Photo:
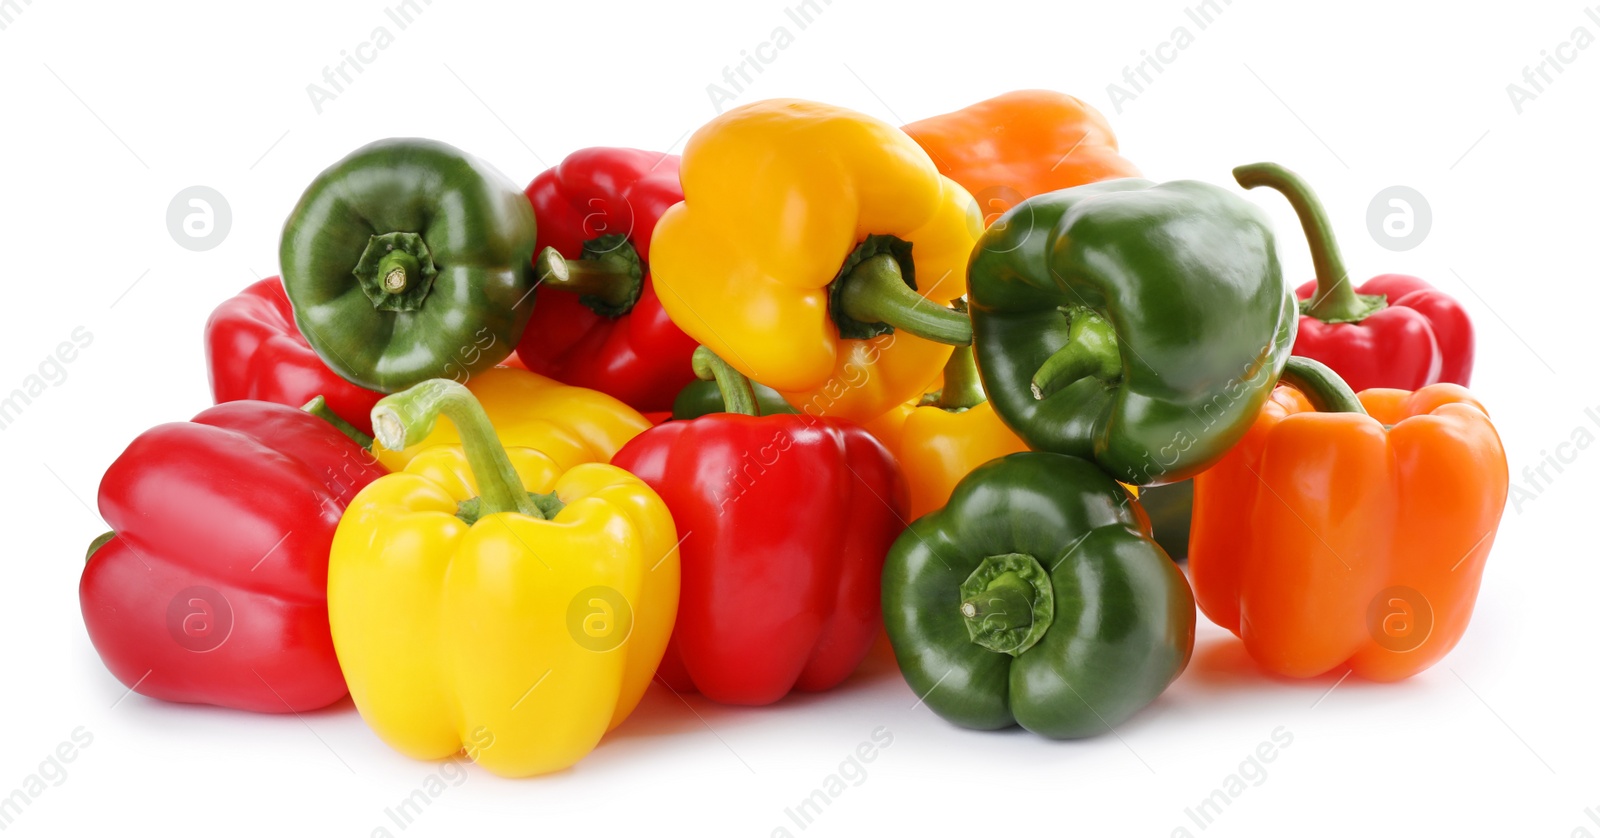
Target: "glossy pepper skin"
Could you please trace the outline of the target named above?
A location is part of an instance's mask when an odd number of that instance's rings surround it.
[[[977,362],[985,389],[999,417],[1032,448],[1092,459],[1125,484],[1154,485],[1187,479],[1218,460],[1247,430],[1289,356],[1297,322],[1293,299],[1283,282],[1269,224],[1257,208],[1217,187],[1189,180],[1159,184],[1123,178],[1028,198],[989,228],[975,250],[969,267],[970,301]]]
[[[600,390],[644,412],[670,410],[676,393],[695,378],[689,360],[697,343],[676,327],[663,309],[649,272],[651,238],[660,215],[683,198],[676,155],[625,148],[591,148],[578,151],[536,177],[525,190],[538,224],[538,253],[554,247],[558,259],[573,260],[572,269],[544,277],[530,321],[516,352],[530,370],[573,385]]]
[[[1301,316],[1293,354],[1314,359],[1330,367],[1355,391],[1377,388],[1416,390],[1435,383],[1470,384],[1475,342],[1472,321],[1460,304],[1417,277],[1399,274],[1381,274],[1356,287],[1346,271],[1332,226],[1310,186],[1296,174],[1274,163],[1261,163],[1235,168],[1235,178],[1248,189],[1264,185],[1284,194],[1297,212],[1312,252],[1317,279],[1298,288]]]
[[[111,673],[136,693],[168,701],[207,704],[263,713],[303,712],[330,705],[347,693],[330,638],[326,597],[329,547],[342,512],[358,491],[385,473],[369,454],[325,421],[298,409],[260,401],[233,401],[205,410],[191,421],[162,424],[138,436],[104,474],[99,491],[99,510],[113,530],[92,545],[80,582],[80,601],[88,635]]]
[[[879,442],[850,422],[796,415],[757,416],[728,413],[665,423],[640,435],[620,451],[612,463],[630,471],[659,492],[681,531],[682,596],[677,623],[658,675],[676,691],[696,690],[717,703],[767,705],[795,690],[810,692],[832,688],[849,676],[863,660],[880,631],[880,576],[886,551],[904,526],[905,486],[892,456]],[[733,402],[736,410],[750,410],[747,390]],[[722,366],[729,380],[738,374]]]
[[[1184,669],[1192,654],[1196,608],[1185,576],[1151,538],[1148,520],[1125,489],[1089,461],[1053,453],[1023,452],[984,464],[960,482],[946,507],[919,519],[895,542],[884,569],[884,620],[900,669],[912,689],[938,715],[964,728],[997,729],[1018,725],[1049,738],[1076,738],[1105,733],[1154,700]]]
[[[532,448],[503,449],[471,395],[456,383],[437,379],[386,399],[374,411],[375,430],[394,448],[425,434],[442,410],[464,427],[465,446],[428,447],[402,471],[376,481],[355,498],[337,530],[329,562],[328,600],[333,639],[357,709],[382,740],[417,759],[445,759],[462,751],[497,776],[519,777],[561,770],[577,762],[631,713],[651,680],[672,626],[678,593],[678,559],[673,521],[655,492],[622,470],[592,462],[567,470]]]
[[[564,470],[589,462],[606,463],[627,442],[653,424],[648,419],[616,399],[601,392],[568,385],[525,370],[501,367],[475,375],[466,386],[488,415],[501,443],[506,446],[535,448],[552,458]],[[402,451],[387,450],[380,439],[372,448],[380,461],[391,470],[399,471],[422,450],[437,445],[460,445],[460,435],[451,421],[440,422],[423,440],[412,440],[410,446]]]
[[[848,109],[797,100],[767,100],[729,110],[699,129],[688,141],[680,168],[685,200],[668,211],[658,223],[652,246],[652,269],[664,308],[683,330],[753,380],[776,389],[806,413],[865,422],[920,394],[956,346],[971,341],[966,318],[944,306],[965,291],[964,265],[980,227],[974,202],[958,184],[940,175],[927,154],[899,129]]]
[[[215,308],[205,327],[206,358],[214,401],[219,404],[239,400],[258,400],[293,406],[303,405],[319,395],[324,397],[330,410],[366,434],[371,434],[369,411],[383,394],[351,384],[324,364],[295,325],[292,308],[279,277],[272,277],[256,282]]]
[[[903,128],[931,157],[942,174],[958,182],[976,198],[986,226],[1023,199],[1057,190],[1109,179],[1141,176],[1137,167],[1119,154],[1117,140],[1108,122],[1099,111],[1076,97],[1049,90],[1022,90],[1005,93],[959,110],[910,123]]]
[[[1142,488],[1138,496],[1139,501],[1151,521],[1153,536],[1174,561],[1187,558],[1194,500],[1194,484],[1192,479],[1166,485]]]
[[[1005,455],[1028,450],[1027,446],[1000,421],[982,391],[969,347],[957,347],[946,366],[941,388],[918,402],[904,404],[863,426],[895,454],[909,486],[910,520],[914,520],[945,505],[958,482],[978,466]]]
[[[514,350],[531,313],[536,225],[531,207],[522,192],[491,166],[446,144],[420,139],[386,139],[364,146],[318,175],[287,218],[279,246],[283,280],[299,329],[326,364],[349,381],[371,390],[390,393],[435,376],[462,380],[496,365]]]
[[[1306,393],[1279,387],[1242,442],[1220,463],[1197,478],[1189,562],[1200,607],[1212,621],[1241,637],[1248,652],[1267,671],[1291,677],[1311,677],[1342,668],[1377,682],[1399,680],[1427,669],[1452,649],[1465,631],[1508,493],[1508,472],[1503,446],[1483,408],[1459,385],[1438,384],[1414,392],[1375,388],[1355,396],[1324,366],[1297,357],[1284,379]]]

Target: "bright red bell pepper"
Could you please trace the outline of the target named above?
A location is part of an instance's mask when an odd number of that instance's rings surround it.
[[[1297,289],[1302,314],[1292,354],[1319,361],[1336,371],[1355,392],[1379,387],[1414,391],[1437,382],[1469,385],[1474,355],[1474,331],[1469,317],[1459,303],[1416,277],[1398,274],[1380,275],[1354,288],[1343,263],[1332,228],[1314,192],[1298,175],[1276,164],[1258,163],[1234,169],[1235,179],[1247,189],[1265,185],[1282,193],[1296,210],[1310,245],[1317,278]]]
[[[99,489],[99,510],[113,530],[92,544],[80,582],[80,604],[90,638],[110,672],[133,691],[167,701],[210,704],[257,712],[301,712],[329,705],[347,693],[331,639],[326,603],[328,557],[332,538],[343,510],[359,490],[386,472],[373,457],[330,423],[303,410],[260,401],[235,401],[207,409],[191,421],[162,424],[138,436],[107,470]]]
[[[323,363],[296,326],[291,305],[278,276],[256,282],[215,308],[205,327],[206,354],[214,402],[220,404],[249,398],[297,407],[322,394],[333,412],[370,436],[370,412],[382,393],[364,389],[342,378]]]
[[[582,149],[536,177],[525,191],[535,210],[538,227],[537,263],[540,280],[532,316],[516,353],[527,369],[563,382],[605,392],[643,412],[670,411],[676,394],[694,378],[689,360],[697,344],[674,325],[661,306],[648,270],[651,235],[662,213],[684,198],[678,179],[678,156],[624,148]]]
[[[755,400],[748,381],[707,351],[696,356],[696,367],[717,373],[730,412],[670,422],[645,431],[620,450],[611,463],[634,473],[661,495],[683,534],[680,547],[681,589],[677,623],[657,674],[674,690],[693,690],[722,703],[760,705],[776,702],[792,690],[821,691],[837,685],[856,669],[881,631],[881,569],[889,548],[904,528],[909,494],[892,456],[881,443],[851,422],[793,414],[753,416]]]

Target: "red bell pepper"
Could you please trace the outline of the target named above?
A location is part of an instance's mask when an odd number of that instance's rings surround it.
[[[99,488],[99,510],[113,530],[92,543],[80,583],[80,603],[90,638],[110,672],[136,693],[168,701],[209,704],[258,712],[301,712],[332,704],[347,692],[330,636],[326,599],[329,547],[342,512],[359,489],[386,472],[372,456],[331,424],[303,410],[261,401],[235,401],[207,409],[191,421],[163,424],[141,434],[108,469]]]
[[[657,675],[675,690],[694,690],[722,703],[761,705],[775,702],[794,689],[817,692],[837,685],[856,669],[881,631],[881,569],[889,548],[904,528],[908,502],[907,488],[891,454],[864,430],[846,421],[793,414],[758,416],[749,382],[707,350],[698,350],[694,365],[705,376],[716,375],[730,412],[667,423],[645,431],[620,450],[611,463],[634,473],[661,495],[683,534],[680,547],[681,589],[677,623]]]
[[[1331,225],[1311,188],[1296,174],[1274,163],[1257,163],[1234,169],[1235,180],[1248,189],[1264,185],[1282,193],[1295,209],[1310,245],[1317,279],[1298,288],[1301,313],[1293,354],[1319,361],[1334,370],[1355,392],[1379,387],[1414,391],[1438,382],[1469,385],[1474,353],[1474,335],[1471,320],[1459,303],[1415,276],[1384,273],[1355,288],[1350,281]]]
[[[370,411],[383,394],[351,384],[326,366],[297,328],[289,299],[278,276],[256,282],[215,308],[205,327],[206,354],[214,402],[220,404],[249,398],[298,407],[321,394],[333,412],[370,436]]]
[[[662,213],[684,198],[678,179],[678,156],[624,148],[592,148],[578,151],[535,178],[526,190],[538,223],[537,265],[540,279],[532,317],[516,353],[527,369],[563,382],[605,392],[643,412],[670,411],[676,394],[694,378],[690,358],[697,344],[672,323],[659,302],[648,269],[651,236]]]

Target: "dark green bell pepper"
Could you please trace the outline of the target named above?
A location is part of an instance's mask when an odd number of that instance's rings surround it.
[[[1132,178],[1095,183],[1033,197],[1012,208],[982,235],[969,262],[969,298],[976,356],[983,384],[1000,418],[1032,448],[1093,459],[1124,483],[1152,486],[1187,479],[1215,462],[1242,437],[1275,384],[1291,350],[1297,324],[1296,301],[1282,278],[1269,221],[1253,205],[1218,187],[1188,180],[1159,184]]]
[[[710,414],[726,412],[724,401],[716,380],[697,380],[685,386],[674,399],[671,419],[678,420],[691,419]],[[752,381],[751,384],[761,416],[780,414],[798,414],[799,410],[788,404],[776,390]]]
[[[1190,479],[1168,485],[1145,487],[1140,490],[1138,501],[1150,519],[1155,540],[1174,560],[1186,559],[1193,511],[1194,481]]]
[[[947,506],[915,521],[890,549],[883,575],[883,617],[901,672],[917,695],[940,716],[965,728],[996,729],[1016,725],[1052,738],[1077,738],[1106,732],[1155,699],[1186,667],[1194,643],[1196,607],[1187,579],[1152,539],[1147,523],[1124,488],[1089,461],[1060,454],[1025,451],[994,460],[973,471],[957,485]]]
[[[536,226],[531,205],[520,189],[491,166],[443,143],[416,139],[389,139],[362,147],[317,176],[286,220],[280,244],[281,275],[300,330],[323,361],[342,377],[369,389],[392,393],[433,377],[463,380],[504,360],[515,347],[531,314]]]

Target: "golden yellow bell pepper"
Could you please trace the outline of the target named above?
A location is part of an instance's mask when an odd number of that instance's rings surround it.
[[[944,506],[957,483],[975,468],[991,460],[1029,448],[1002,423],[987,400],[978,379],[970,347],[957,348],[945,368],[938,395],[903,404],[863,426],[895,454],[900,463],[910,491],[910,515],[912,520]]]
[[[485,410],[503,446],[535,448],[550,456],[563,471],[584,463],[606,463],[623,445],[652,424],[645,417],[621,401],[598,391],[571,386],[525,370],[500,366],[475,375],[465,384]],[[430,446],[459,444],[460,438],[453,424],[444,421],[422,441],[413,443],[402,451],[390,450],[379,441],[372,447],[379,461],[392,471],[402,470],[418,452]]]
[[[623,470],[595,462],[566,469],[538,450],[501,447],[483,411],[464,386],[437,379],[381,400],[373,411],[376,435],[395,450],[429,433],[441,411],[459,428],[464,446],[436,445],[416,453],[404,470],[378,479],[356,496],[336,529],[329,562],[328,608],[334,646],[355,705],[380,738],[402,753],[421,759],[442,759],[463,752],[496,775],[525,776],[561,770],[577,762],[635,709],[663,654],[677,613],[679,564],[675,526],[665,504],[648,486]]]
[[[965,292],[966,261],[982,227],[975,201],[957,183],[940,175],[927,153],[897,127],[847,109],[798,100],[768,100],[730,110],[699,129],[688,141],[679,170],[686,200],[665,212],[654,230],[650,266],[664,308],[678,326],[748,377],[783,393],[788,402],[808,413],[867,421],[918,395],[949,356],[951,346],[971,343],[970,321],[945,305]]]

